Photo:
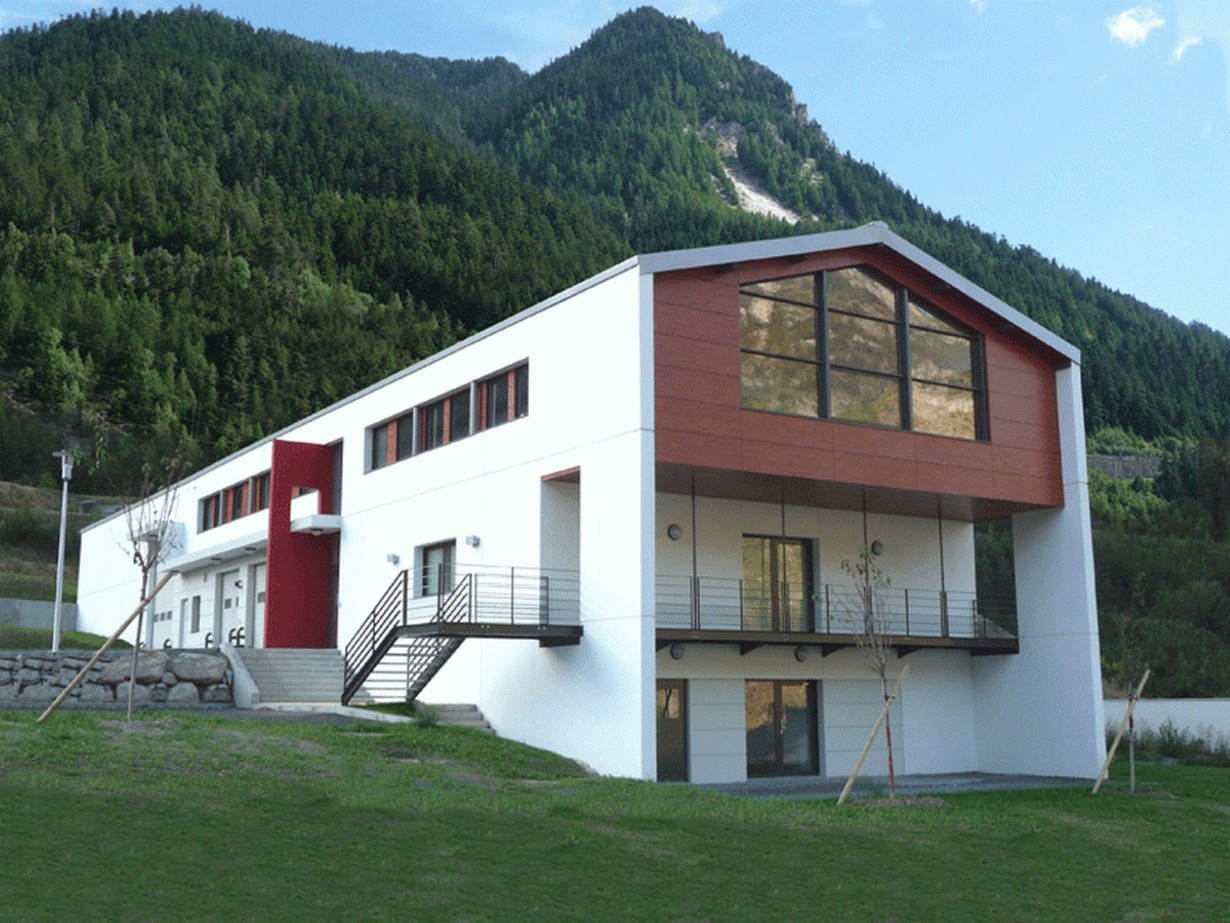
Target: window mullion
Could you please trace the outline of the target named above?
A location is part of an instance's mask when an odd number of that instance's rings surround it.
[[[972,379],[974,390],[975,437],[980,440],[989,440],[989,414],[985,376],[985,368],[984,345],[981,337],[972,337],[970,343],[971,353]]]
[[[819,373],[817,377],[819,390],[818,399],[819,417],[826,419],[831,419],[830,393],[829,325],[828,310],[828,272],[822,272],[818,274],[816,282],[819,308],[816,313],[816,330],[817,360],[819,367]]]
[[[904,430],[913,430],[912,411],[912,382],[910,348],[910,333],[908,309],[908,291],[898,287],[896,296],[898,325],[898,346],[900,381],[900,409],[901,425]]]

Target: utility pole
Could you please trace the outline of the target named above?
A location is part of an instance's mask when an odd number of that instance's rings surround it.
[[[66,449],[53,453],[53,457],[58,457],[61,462],[62,492],[56,585],[53,620],[52,651],[59,652],[61,643],[63,586],[65,562],[65,551],[66,543],[68,490],[73,468],[73,460],[72,453]]]

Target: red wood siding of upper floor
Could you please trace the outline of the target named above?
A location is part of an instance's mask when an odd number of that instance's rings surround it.
[[[905,489],[1057,507],[1063,500],[1054,371],[1063,359],[957,291],[938,288],[935,278],[884,248],[862,248],[814,255],[805,259],[777,260],[657,274],[654,283],[655,420],[657,460],[664,462],[870,486]],[[741,408],[740,367],[739,285],[745,282],[796,275],[853,265],[870,265],[984,338],[989,441],[977,441],[746,410]]]

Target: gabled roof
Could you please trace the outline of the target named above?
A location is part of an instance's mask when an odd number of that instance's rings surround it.
[[[1080,350],[892,231],[884,222],[873,222],[857,228],[791,237],[646,254],[633,258],[642,275],[787,257],[859,247],[880,246],[887,248],[984,307],[1007,322],[1075,364],[1080,364]]]

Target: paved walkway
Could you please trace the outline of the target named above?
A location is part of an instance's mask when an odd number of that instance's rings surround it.
[[[931,795],[936,796],[961,792],[1052,787],[1090,786],[1093,781],[1073,778],[973,772],[963,773],[903,775],[896,776],[896,794],[900,797]],[[745,782],[702,784],[696,786],[704,790],[747,797],[796,799],[835,798],[839,796],[847,780],[843,777],[793,776],[749,780]],[[888,776],[863,776],[857,781],[852,797],[861,798],[888,797]]]

